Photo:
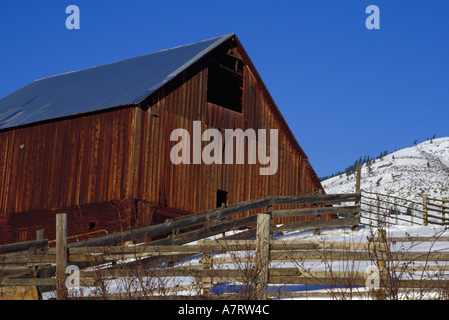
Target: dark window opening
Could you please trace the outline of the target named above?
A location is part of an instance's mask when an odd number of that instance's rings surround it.
[[[226,69],[236,74],[241,76],[243,72],[243,61],[233,56],[232,57],[232,53],[227,53],[223,51],[216,51],[210,56],[209,61]]]
[[[89,224],[89,230],[91,230],[95,228],[97,224],[96,222],[92,222],[90,223]]]
[[[209,60],[207,94],[207,102],[209,102],[237,112],[242,112],[242,97],[243,77],[242,73],[243,67],[243,61],[224,53],[219,53],[212,56]]]
[[[217,189],[217,201],[216,205],[218,209],[219,208],[227,205],[227,196],[228,192],[221,190]]]

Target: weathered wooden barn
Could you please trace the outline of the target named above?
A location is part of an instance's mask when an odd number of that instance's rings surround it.
[[[83,70],[59,75],[38,80],[0,100],[0,244],[23,241],[34,240],[36,230],[45,229],[45,238],[54,239],[55,213],[68,212],[69,241],[84,236],[99,236],[116,231],[161,222],[166,219],[214,208],[224,203],[228,204],[275,195],[314,194],[322,187],[304,152],[293,135],[247,54],[234,33],[200,42]],[[170,139],[172,130],[183,128],[192,133],[193,121],[201,121],[202,130],[216,128],[223,132],[227,129],[278,129],[278,171],[272,175],[259,175],[260,164],[175,164],[170,161],[170,151],[177,142]]]

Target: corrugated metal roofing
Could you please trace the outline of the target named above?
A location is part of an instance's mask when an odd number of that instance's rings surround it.
[[[92,68],[63,74],[37,80],[0,100],[0,129],[5,129],[41,121],[91,112],[124,105],[137,104],[187,68],[203,56],[233,36],[235,34],[229,34],[220,37],[157,52]]]

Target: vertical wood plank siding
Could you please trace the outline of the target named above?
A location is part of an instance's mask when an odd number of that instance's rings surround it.
[[[248,68],[244,68],[244,83],[242,113],[237,112],[206,102],[207,67],[199,62],[181,77],[164,87],[149,101],[147,106],[141,110],[142,124],[141,132],[144,136],[137,140],[145,143],[140,148],[142,175],[138,180],[141,184],[141,193],[136,197],[145,201],[190,212],[198,212],[216,207],[216,189],[228,191],[228,204],[247,200],[279,195],[311,194],[321,187],[301,152],[287,135],[283,123],[274,113],[256,79]],[[170,160],[170,150],[178,141],[170,141],[170,132],[181,127],[190,133],[190,147],[193,154],[193,121],[201,121],[203,131],[209,128],[218,128],[224,137],[225,129],[265,129],[279,129],[279,171],[273,176],[260,176],[259,171],[260,165],[245,164],[222,165],[188,164],[173,165]],[[285,218],[277,222],[284,223],[293,220]],[[203,149],[209,142],[202,142]],[[150,111],[154,112],[156,116],[151,115]]]
[[[54,240],[56,236],[56,214],[61,213],[66,213],[68,218],[68,230],[69,242],[85,240],[90,237],[99,237],[115,231],[128,230],[135,218],[135,202],[129,199],[121,201],[111,201],[99,203],[69,207],[51,210],[34,210],[12,214],[7,216],[0,217],[0,224],[2,232],[0,235],[0,244],[35,240],[37,230],[44,229],[45,239]]]
[[[29,210],[59,208],[128,198],[132,198],[132,183],[130,174],[133,168],[131,157],[135,144],[134,125],[135,110],[129,108],[92,115],[0,132],[0,216]]]
[[[146,223],[160,221],[157,217],[148,218],[148,208],[157,207],[159,213],[167,212],[184,214],[216,208],[217,190],[227,191],[228,204],[270,196],[285,195],[311,194],[322,188],[304,153],[295,140],[242,48],[235,51],[244,60],[243,77],[242,113],[234,111],[206,102],[208,77],[207,57],[198,62],[161,88],[137,106],[129,106],[92,114],[0,131],[0,232],[14,234],[20,227],[19,216],[39,222],[46,221],[44,211],[49,216],[54,216],[51,210],[119,201],[142,202],[135,208],[147,208],[147,216],[138,218]],[[267,129],[277,129],[279,133],[278,156],[279,164],[277,173],[270,176],[259,175],[260,164],[249,164],[245,154],[245,164],[186,164],[174,165],[170,160],[170,150],[178,142],[170,141],[171,131],[180,128],[188,129],[193,140],[193,121],[201,121],[203,131],[209,128],[218,128],[224,137],[225,129]],[[87,210],[88,214],[100,216],[104,206],[100,205],[97,212]],[[285,218],[277,221],[282,224],[293,220]],[[103,219],[112,219],[112,215],[104,215]],[[202,147],[206,146],[209,142],[203,142]]]

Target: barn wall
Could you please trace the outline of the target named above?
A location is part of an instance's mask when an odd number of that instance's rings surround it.
[[[36,231],[43,229],[45,238],[54,241],[56,237],[56,214],[63,213],[67,213],[68,233],[68,242],[82,241],[90,237],[97,237],[106,235],[114,231],[128,230],[136,218],[136,201],[130,199],[119,201],[112,201],[83,205],[73,206],[51,210],[34,210],[22,212],[0,217],[0,244],[27,241],[31,241],[36,239]],[[51,241],[51,245],[56,244]]]
[[[75,208],[86,208],[86,214],[95,219],[115,219],[101,204],[117,201],[132,201],[132,209],[123,209],[124,216],[137,217],[137,225],[160,222],[167,218],[215,208],[217,204],[217,190],[227,191],[227,203],[231,204],[247,200],[279,195],[311,194],[321,187],[303,152],[290,132],[256,72],[241,49],[233,51],[244,60],[243,77],[242,113],[231,110],[206,102],[208,76],[207,59],[201,60],[153,94],[137,107],[128,107],[8,130],[0,132],[0,227],[3,234],[9,234],[9,240],[33,237],[33,232],[26,234],[19,228],[32,227],[32,221],[39,222],[33,227],[53,223],[54,209]],[[279,165],[277,174],[264,176],[259,174],[260,164],[196,164],[186,164],[174,165],[170,160],[170,150],[177,142],[169,140],[172,130],[183,128],[187,130],[193,139],[193,121],[201,121],[203,131],[209,128],[218,128],[224,137],[224,129],[279,129],[278,157]],[[292,219],[283,219],[277,223],[286,223]],[[89,205],[99,205],[94,211]],[[209,143],[204,141],[201,149]]]
[[[0,216],[29,210],[57,208],[131,198],[133,191],[133,166],[132,158],[135,144],[135,109],[128,108],[76,118],[51,122],[33,126],[0,132]]]
[[[208,69],[204,63],[198,63],[173,82],[158,91],[149,102],[147,107],[139,110],[140,131],[139,164],[140,166],[136,198],[163,206],[194,212],[204,211],[216,207],[217,190],[228,191],[228,204],[269,196],[284,195],[311,194],[316,192],[318,186],[304,155],[289,135],[284,121],[277,116],[269,98],[264,93],[262,87],[248,67],[244,67],[244,82],[242,112],[237,112],[206,102]],[[224,138],[224,129],[246,128],[259,129],[279,129],[279,148],[278,153],[279,167],[277,173],[271,176],[263,176],[259,174],[259,164],[222,164],[193,164],[191,153],[191,163],[175,165],[170,161],[170,149],[179,142],[170,140],[170,132],[181,127],[190,133],[190,150],[193,154],[193,121],[201,121],[203,131],[209,128],[219,128]],[[206,146],[209,142],[203,142],[202,147]],[[283,219],[282,224],[291,220]]]

